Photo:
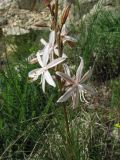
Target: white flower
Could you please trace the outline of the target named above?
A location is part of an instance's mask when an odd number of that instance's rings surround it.
[[[49,42],[47,43],[43,38],[40,40],[43,45],[45,46],[43,50],[44,50],[44,53],[49,55],[53,61],[54,57],[54,55],[55,53],[58,57],[59,55],[59,53],[57,45],[55,43],[55,31],[51,31],[50,35],[49,36]]]
[[[81,58],[81,62],[77,70],[75,78],[71,78],[70,76],[70,72],[68,66],[66,69],[66,74],[61,72],[56,72],[57,75],[64,79],[67,83],[66,83],[68,87],[67,86],[67,91],[59,98],[57,102],[63,102],[67,101],[69,97],[72,97],[73,104],[73,108],[77,107],[79,101],[79,97],[82,102],[84,102],[88,103],[89,102],[85,99],[84,94],[85,93],[87,92],[91,94],[94,94],[95,92],[90,86],[83,84],[91,75],[92,74],[92,70],[90,67],[90,70],[84,74],[83,78],[82,75],[82,74],[84,63],[82,57],[79,58]]]
[[[34,53],[31,54],[27,59],[27,60],[30,64],[34,64],[38,63],[37,55],[38,53],[41,57],[44,53],[44,51],[42,50],[38,50],[36,54]]]
[[[57,45],[55,43],[55,31],[51,31],[49,37],[49,42],[46,42],[43,38],[40,40],[41,42],[44,46],[45,47],[41,50],[38,50],[36,54],[34,54],[34,53],[29,56],[28,59],[27,59],[30,64],[34,64],[38,62],[37,55],[40,55],[42,58],[43,54],[48,60],[50,58],[52,61],[54,59],[54,55],[55,53],[58,57],[59,55],[59,53]]]
[[[48,61],[48,56],[45,55],[45,53],[41,59],[41,57],[38,52],[37,57],[37,59],[39,63],[42,68],[38,68],[33,70],[29,72],[28,76],[31,80],[31,82],[32,82],[38,79],[38,78],[41,74],[41,80],[43,92],[45,92],[45,82],[46,80],[48,84],[54,87],[56,86],[56,85],[53,79],[48,70],[49,69],[61,63],[66,59],[65,57],[61,58],[58,58],[54,60],[48,64],[47,65]]]
[[[62,37],[63,44],[68,43],[70,47],[73,47],[77,41],[76,39],[70,36],[68,36],[68,33],[65,23],[62,28],[61,35],[61,39]]]

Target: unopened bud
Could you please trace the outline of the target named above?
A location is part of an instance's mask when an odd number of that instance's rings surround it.
[[[66,6],[63,11],[61,19],[61,24],[64,25],[66,21],[69,14],[70,9],[71,5],[70,4]]]

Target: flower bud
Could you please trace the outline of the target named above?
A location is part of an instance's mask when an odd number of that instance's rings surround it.
[[[70,4],[66,6],[63,11],[61,19],[61,24],[64,25],[66,21],[69,14],[70,9],[71,5]]]

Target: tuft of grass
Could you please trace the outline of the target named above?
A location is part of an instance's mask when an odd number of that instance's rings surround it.
[[[30,33],[29,33],[25,35],[13,36],[9,36],[5,37],[5,42],[7,46],[9,46],[7,50],[8,50],[9,57],[8,55],[8,57],[10,62],[12,62],[12,63],[24,61],[24,59],[28,57],[31,53],[35,53],[42,47],[40,42],[40,38],[45,38],[46,40],[46,36],[48,32],[49,31],[45,31],[44,33],[40,31],[35,31],[31,30]]]
[[[70,156],[69,158],[70,152],[74,160],[89,160],[94,159],[92,160],[108,159],[106,158],[112,159],[114,158],[115,160],[119,159],[120,154],[119,153],[119,140],[116,140],[116,138],[113,133],[114,131],[113,121],[110,116],[109,116],[112,111],[112,110],[108,113],[106,109],[98,109],[97,111],[93,111],[88,109],[86,110],[82,109],[81,111],[72,111],[68,107],[69,115],[70,134],[71,138],[71,144],[66,144],[67,140],[65,128],[65,123],[63,117],[63,113],[62,108],[60,108],[55,111],[54,117],[51,120],[49,126],[50,124],[49,132],[45,133],[44,134],[43,136],[45,140],[44,139],[44,143],[41,147],[42,140],[43,141],[42,137],[38,136],[41,138],[37,141],[36,153],[32,155],[32,159],[39,158],[44,160],[48,159],[69,160]],[[68,153],[67,150],[71,149],[70,145],[72,146],[72,150]]]
[[[80,25],[76,27],[73,25],[71,31],[76,34],[78,41],[76,47],[73,52],[71,50],[69,54],[72,60],[73,65],[75,63],[73,62],[79,63],[79,56],[83,56],[85,63],[86,69],[90,66],[94,66],[94,70],[93,77],[94,75],[94,80],[101,83],[113,78],[117,77],[120,73],[119,63],[120,59],[120,53],[119,55],[120,45],[120,18],[120,14],[119,10],[112,9],[110,10],[106,10],[104,11],[102,10],[98,12],[96,10],[96,14],[92,17],[89,18],[91,19],[87,22],[82,21]]]
[[[16,158],[19,158],[19,154],[23,156],[23,153],[21,153],[17,154],[21,148],[26,155],[26,150],[29,150],[29,154],[32,147],[37,139],[37,134],[38,134],[43,131],[41,126],[38,130],[32,123],[26,123],[33,120],[33,122],[36,116],[39,120],[39,116],[43,114],[46,114],[51,112],[55,105],[54,100],[57,95],[55,90],[53,90],[51,95],[51,90],[49,90],[47,95],[46,96],[44,95],[40,86],[38,83],[34,84],[32,84],[28,83],[27,74],[28,76],[28,71],[30,70],[31,66],[26,63],[21,62],[21,64],[17,63],[17,66],[12,64],[8,64],[6,65],[6,69],[0,73],[0,107],[1,111],[0,122],[0,139],[1,143],[0,150],[0,154],[4,153],[3,157],[10,154],[13,157],[15,153],[16,154]],[[18,137],[22,135],[25,131],[25,134],[23,139],[28,139],[24,142],[20,137],[20,141]],[[5,152],[6,148],[10,145],[12,146],[6,151]],[[32,136],[29,137],[29,132],[32,132]],[[44,124],[44,118],[42,118],[43,122]],[[33,128],[34,130],[36,132],[33,132]],[[28,145],[30,142],[30,146]],[[15,145],[14,143],[15,140]]]
[[[119,110],[120,102],[119,98],[120,92],[120,77],[117,78],[113,80],[112,79],[109,85],[111,89],[111,107],[116,108],[118,108]]]

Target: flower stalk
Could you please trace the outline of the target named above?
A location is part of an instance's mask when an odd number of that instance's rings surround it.
[[[70,97],[72,100],[72,106],[74,110],[77,106],[78,108],[79,100],[83,102],[88,103],[88,102],[85,97],[85,95],[87,92],[91,94],[95,93],[93,89],[84,83],[88,80],[92,73],[92,69],[90,68],[82,77],[84,62],[82,57],[79,58],[81,59],[80,64],[76,72],[76,75],[72,76],[71,77],[70,69],[66,63],[65,62],[67,58],[66,54],[64,52],[64,47],[67,43],[72,49],[74,47],[76,43],[76,39],[68,35],[68,32],[66,26],[66,21],[69,15],[69,10],[70,12],[71,5],[67,5],[63,10],[63,12],[59,20],[58,12],[58,8],[59,2],[60,1],[56,0],[54,4],[50,4],[51,0],[44,0],[45,4],[48,6],[51,16],[51,24],[49,37],[49,41],[47,42],[43,39],[41,39],[41,43],[45,46],[44,47],[43,49],[38,51],[35,56],[31,55],[28,59],[28,61],[32,64],[37,63],[42,67],[33,70],[29,72],[28,76],[31,82],[36,81],[41,75],[41,81],[43,92],[45,93],[46,88],[45,87],[45,82],[50,85],[54,87],[56,87],[55,79],[58,83],[57,82],[58,86],[60,92],[62,96],[59,98],[57,102],[59,103],[66,102]],[[72,148],[72,143],[71,139],[69,121],[68,116],[67,109],[65,105],[63,105],[64,116],[65,122],[66,136],[69,156],[70,160],[74,160],[74,152]],[[55,74],[55,78],[53,78],[49,70],[53,70]]]
[[[63,105],[64,116],[66,129],[66,133],[67,137],[66,136],[67,142],[67,146],[70,160],[74,160],[74,153],[72,147],[71,139],[70,130],[69,124],[68,115],[67,111],[66,106]]]

